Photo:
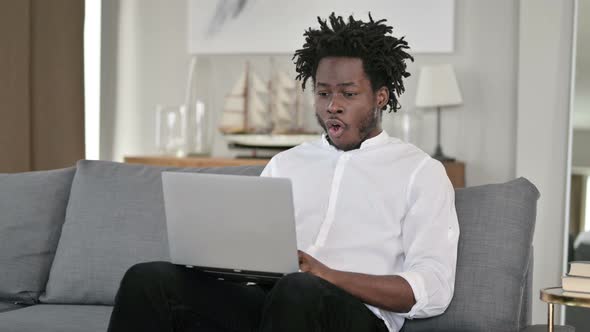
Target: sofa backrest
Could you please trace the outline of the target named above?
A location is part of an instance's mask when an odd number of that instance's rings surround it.
[[[446,312],[436,317],[406,321],[403,332],[440,331],[519,331],[530,319],[532,255],[532,243],[536,214],[536,203],[540,194],[535,186],[523,177],[503,184],[493,184],[456,190],[455,204],[459,221],[460,233],[454,298]]]
[[[48,303],[108,304],[112,304],[122,276],[129,267],[140,262],[159,260],[169,260],[161,178],[161,171],[199,172],[258,176],[262,170],[260,166],[190,169],[125,164],[102,161],[80,161],[72,183],[71,194],[61,235],[45,292],[40,298],[41,302]]]

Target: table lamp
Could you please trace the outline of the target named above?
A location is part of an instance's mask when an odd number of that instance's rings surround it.
[[[440,141],[441,139],[441,108],[445,106],[454,106],[462,104],[462,99],[461,95],[453,68],[450,64],[445,64],[441,65],[435,65],[423,66],[420,71],[417,88],[416,101],[416,106],[426,108],[436,108],[437,112],[437,143],[434,155],[432,157],[440,161],[454,161],[455,159],[444,155],[442,149]]]

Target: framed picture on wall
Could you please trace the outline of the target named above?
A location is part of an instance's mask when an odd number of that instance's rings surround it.
[[[398,37],[405,36],[413,53],[449,53],[454,51],[454,0],[368,0],[362,1],[340,0],[224,0],[188,0],[188,52],[195,54],[254,54],[261,53],[291,54],[303,45],[304,41],[303,33],[308,27],[318,27],[317,17],[327,18],[332,12],[345,17],[352,15],[357,19],[367,20],[369,11],[375,20],[386,19],[388,24],[394,27],[393,34]]]

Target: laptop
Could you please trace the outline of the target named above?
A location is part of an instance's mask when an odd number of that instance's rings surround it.
[[[297,253],[296,233],[291,183],[289,179],[246,176],[172,172],[162,172],[162,179],[169,248],[172,263],[192,267],[219,278],[258,283],[271,283],[290,273],[297,272],[299,268]]]

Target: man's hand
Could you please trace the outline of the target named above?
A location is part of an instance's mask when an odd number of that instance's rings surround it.
[[[327,281],[345,290],[365,303],[394,312],[409,312],[416,302],[412,289],[408,282],[402,277],[395,275],[370,275],[366,274],[342,271],[330,268],[308,254],[299,250],[298,253],[300,271],[310,273]]]
[[[320,262],[310,255],[298,249],[299,265],[301,272],[307,272],[326,280],[329,273],[330,273],[331,269],[322,263]]]

